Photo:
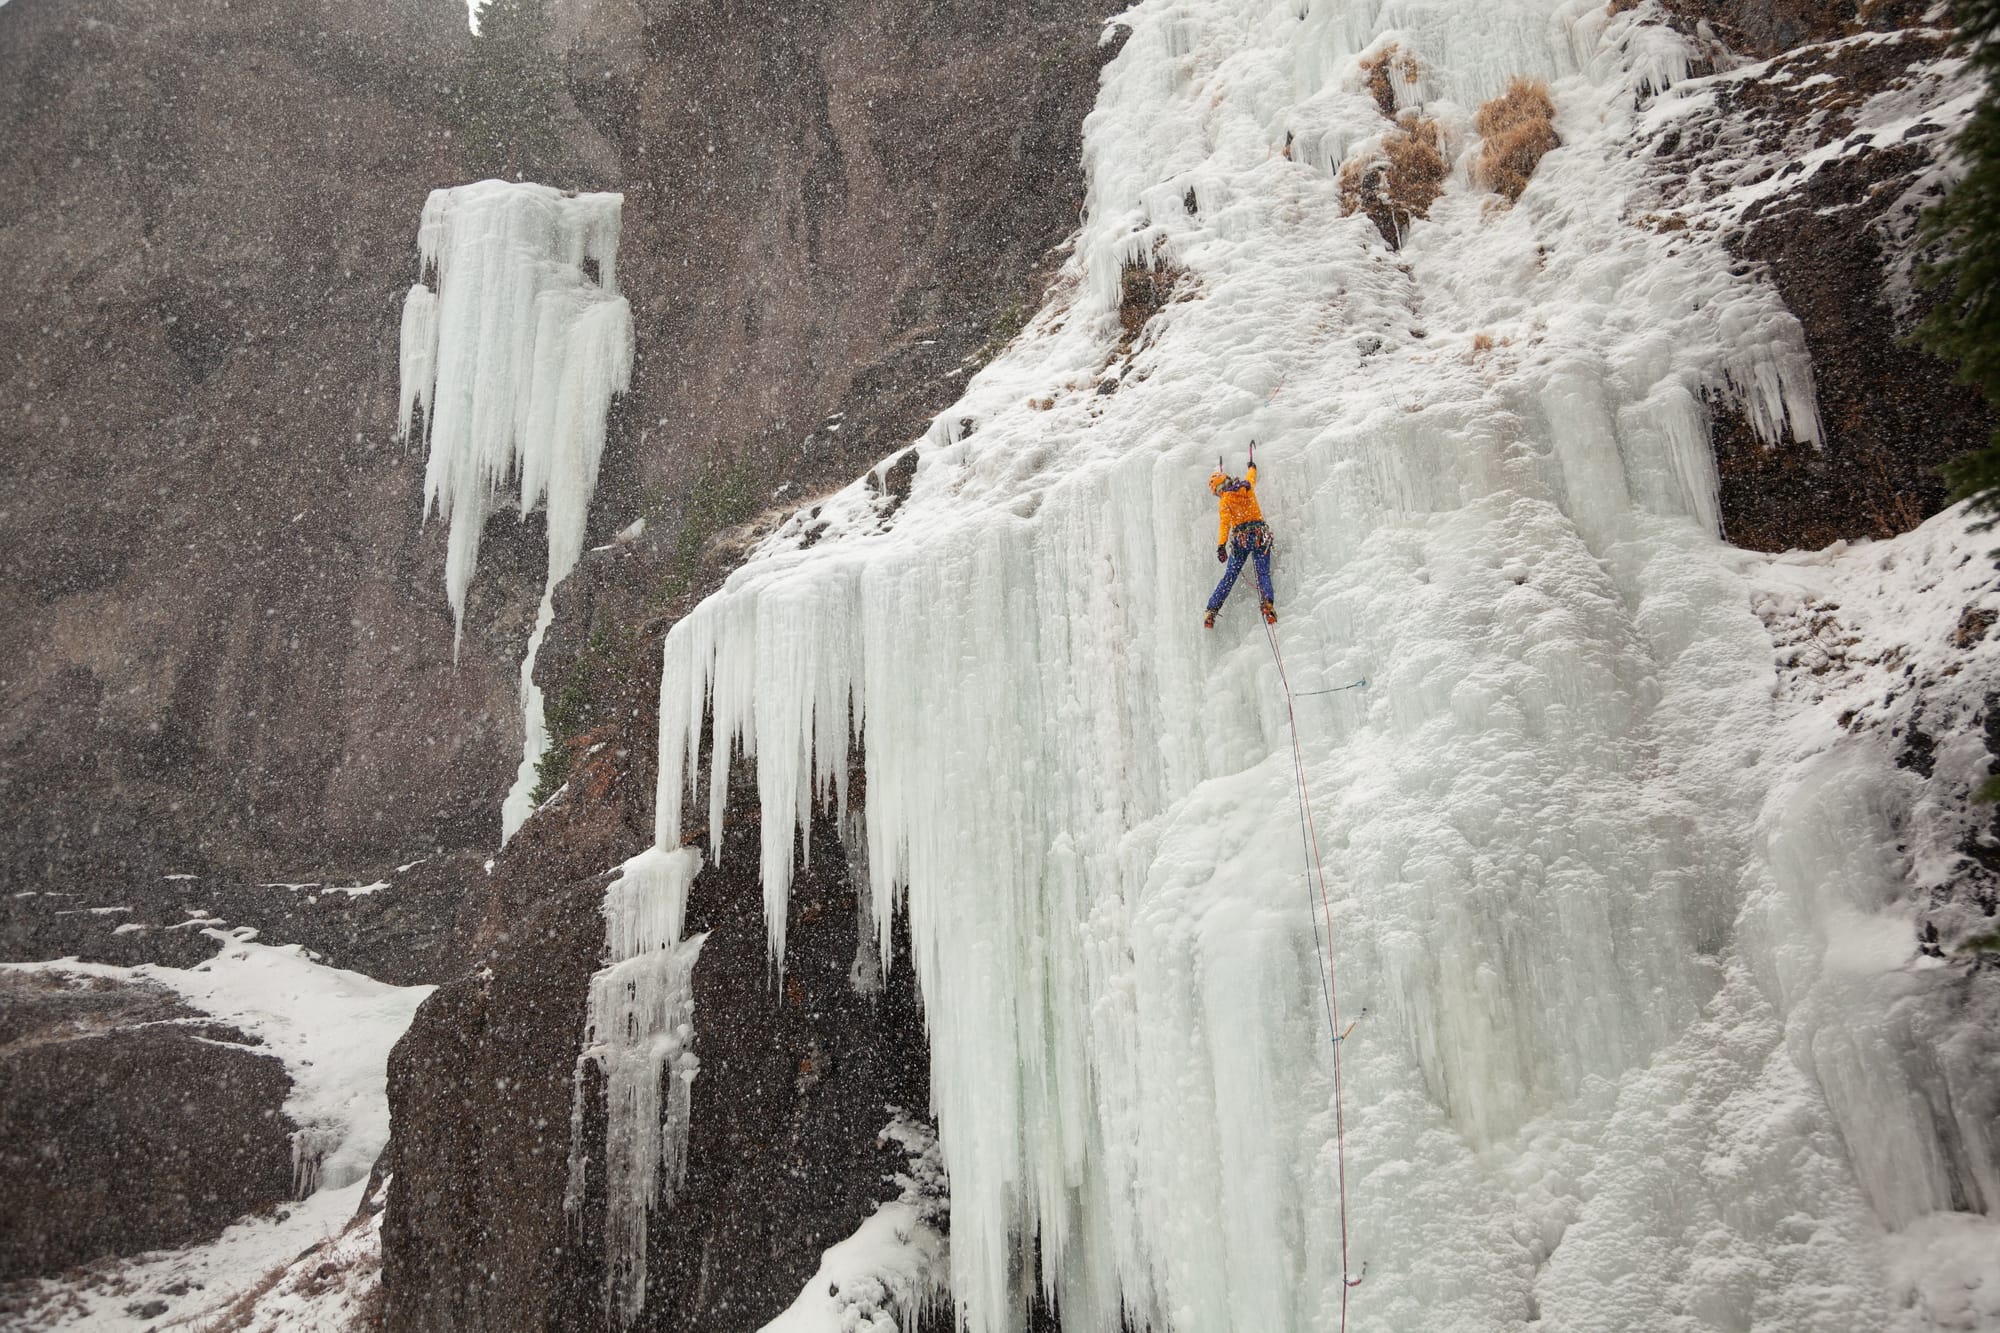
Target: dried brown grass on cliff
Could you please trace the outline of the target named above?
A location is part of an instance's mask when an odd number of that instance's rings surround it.
[[[1344,217],[1360,211],[1368,215],[1392,247],[1400,248],[1401,238],[1411,221],[1427,217],[1429,208],[1441,193],[1449,170],[1442,149],[1438,122],[1410,113],[1384,141],[1379,152],[1350,160],[1341,170],[1337,187]]]
[[[1553,125],[1555,108],[1546,81],[1516,76],[1501,95],[1481,106],[1474,121],[1483,142],[1475,173],[1481,183],[1511,200],[1518,200],[1544,155],[1562,143]]]
[[[1360,62],[1367,86],[1383,115],[1393,118],[1397,115],[1396,81],[1399,77],[1404,84],[1414,86],[1420,77],[1420,66],[1413,55],[1403,52],[1397,44],[1391,43],[1375,55]]]
[[[1123,334],[1120,345],[1121,351],[1129,351],[1148,322],[1175,299],[1184,298],[1188,293],[1181,288],[1187,271],[1169,261],[1162,250],[1156,247],[1152,265],[1128,262],[1122,269],[1119,317]]]

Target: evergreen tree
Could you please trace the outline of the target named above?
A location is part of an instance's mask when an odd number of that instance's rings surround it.
[[[473,54],[455,118],[476,174],[512,179],[544,176],[554,162],[558,148],[556,120],[562,97],[561,76],[550,38],[551,28],[544,0],[487,0],[479,12],[479,30],[473,41]]]
[[[1978,388],[1990,403],[2000,404],[2000,97],[2000,0],[1954,0],[1954,9],[1972,64],[1986,77],[1986,93],[1955,144],[1969,172],[1925,218],[1924,239],[1946,256],[1924,270],[1923,286],[1941,291],[1940,302],[1916,331],[1916,339],[1935,355],[1958,362],[1960,380]],[[1944,470],[1955,499],[1971,498],[1977,508],[2000,517],[2000,429],[1983,447],[1954,459]]]

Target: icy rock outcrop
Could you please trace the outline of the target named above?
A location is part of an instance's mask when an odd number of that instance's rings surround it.
[[[2000,1203],[2000,1093],[1991,1075],[2000,1065],[2000,985],[1993,985],[1991,937],[2000,908],[1994,811],[1974,798],[2000,753],[1999,641],[1987,631],[2000,616],[2000,573],[1987,550],[1992,543],[1961,507],[1892,542],[1843,544],[1777,559],[1754,606],[1779,646],[1781,689],[1794,706],[1803,755],[1774,788],[1759,818],[1770,871],[1742,921],[1760,940],[1768,982],[1805,1021],[1793,1023],[1794,1055],[1827,1089],[1843,1134],[1858,1144],[1855,1169],[1875,1211],[1894,1229],[1946,1211],[1993,1214]],[[1915,907],[1914,930],[1893,935],[1875,928],[1882,911]]]
[[[1594,0],[1260,5],[1142,2],[1085,132],[1091,203],[1061,294],[935,427],[892,523],[878,492],[859,484],[786,527],[668,635],[661,692],[659,845],[678,846],[686,796],[708,754],[708,826],[719,858],[732,762],[755,762],[769,945],[782,966],[794,858],[823,806],[844,812],[851,747],[865,753],[866,859],[882,941],[900,904],[932,1040],[933,1101],[951,1184],[951,1289],[963,1328],[1018,1330],[1038,1273],[1072,1330],[1330,1329],[1340,1312],[1342,1230],[1370,1263],[1365,1327],[1780,1328],[1922,1327],[1890,1298],[1888,1229],[1909,1219],[1870,1188],[1901,1149],[1842,1134],[1912,1093],[1878,1049],[1836,1080],[1791,1055],[1859,1020],[1817,985],[1824,932],[1774,942],[1760,923],[1808,890],[1759,815],[1806,746],[1774,692],[1770,640],[1750,607],[1759,567],[1718,541],[1709,411],[1728,402],[1765,438],[1819,439],[1811,370],[1798,322],[1711,239],[1637,224],[1648,168],[1630,155],[1649,94],[1696,66]],[[1302,723],[1330,881],[1341,991],[1370,1012],[1349,1051],[1348,1216],[1336,1208],[1332,1110],[1275,664],[1240,607],[1210,636],[1196,626],[1213,517],[1199,479],[1254,437],[1279,548],[1280,632],[1301,690],[1368,675],[1370,689],[1314,701]],[[1552,79],[1562,140],[1512,209],[1476,190],[1462,168],[1393,256],[1365,218],[1339,215],[1337,166],[1385,130],[1359,59],[1392,39],[1418,62],[1425,108],[1462,164],[1477,104],[1521,73]],[[1114,313],[1130,265],[1171,269],[1183,284],[1120,364]],[[1864,929],[1907,941],[1907,916],[1877,898]]]
[[[900,1197],[883,1203],[848,1237],[824,1252],[812,1278],[792,1305],[758,1333],[892,1333],[926,1326],[924,1321],[949,1298],[949,1239],[939,1230],[947,1211],[948,1185],[933,1131],[901,1111],[877,1139],[885,1145],[893,1144],[906,1154],[908,1169],[895,1175]]]
[[[916,1327],[929,1306],[942,1296],[947,1247],[943,1237],[923,1219],[917,1207],[901,1201],[884,1204],[849,1237],[825,1252],[819,1268],[795,1303],[758,1333],[895,1333]]]
[[[552,592],[581,555],[590,501],[595,489],[611,400],[629,387],[633,354],[632,313],[615,282],[622,195],[606,193],[571,195],[544,185],[491,180],[431,192],[423,211],[418,239],[425,273],[436,285],[413,285],[402,312],[399,429],[407,437],[420,410],[429,447],[424,505],[450,521],[445,582],[459,631],[486,521],[500,488],[518,482],[518,510],[523,516],[546,505],[549,558],[544,596],[521,670],[520,694],[527,727],[523,759],[503,810],[503,836],[509,838],[531,812],[536,763],[547,745],[540,692],[532,680],[535,654],[553,617]]]
[[[1640,153],[1655,162],[1655,197],[1642,205],[1653,226],[1718,234],[1741,263],[1767,276],[1805,328],[1827,426],[1822,448],[1770,447],[1726,414],[1715,431],[1725,532],[1735,544],[1766,551],[1822,548],[1841,538],[1894,536],[1947,504],[1941,467],[1970,441],[1992,434],[1996,409],[1969,386],[1953,382],[1955,367],[1902,340],[1928,303],[1912,281],[1923,256],[1918,237],[1921,215],[1963,171],[1945,127],[1960,124],[1983,91],[1983,80],[1952,52],[1948,33],[1926,27],[1891,33],[1857,33],[1679,84],[1649,105]]]
[[[586,1163],[581,1154],[587,1066],[602,1076],[607,1130],[606,1296],[608,1306],[628,1325],[644,1306],[647,1274],[647,1220],[652,1208],[670,1197],[684,1176],[693,1082],[701,1067],[693,1048],[693,970],[705,936],[682,939],[688,893],[702,862],[698,851],[652,849],[625,862],[603,901],[609,964],[591,979],[584,1050],[578,1058],[567,1208],[574,1214],[584,1201]]]

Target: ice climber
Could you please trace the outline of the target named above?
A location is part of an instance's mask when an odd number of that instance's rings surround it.
[[[1272,538],[1255,496],[1256,469],[1253,446],[1245,478],[1228,477],[1219,464],[1208,483],[1219,504],[1218,562],[1226,562],[1226,570],[1208,601],[1203,627],[1213,628],[1218,613],[1230,593],[1246,559],[1254,557],[1261,599],[1260,609],[1267,624],[1276,622],[1270,571]]]

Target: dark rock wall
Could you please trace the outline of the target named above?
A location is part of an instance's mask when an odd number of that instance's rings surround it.
[[[617,149],[627,205],[620,278],[634,304],[640,346],[623,447],[636,455],[639,501],[674,520],[687,486],[713,468],[754,467],[760,504],[789,476],[807,487],[846,483],[955,397],[965,365],[1009,310],[1036,305],[1035,267],[1075,224],[1082,201],[1080,121],[1095,100],[1101,11],[1073,0],[900,0],[772,5],[760,0],[575,0],[567,19],[569,80],[585,118]],[[841,408],[864,419],[831,432],[819,429]],[[861,414],[847,399],[865,387]]]
[[[426,191],[467,177],[448,130],[470,43],[457,0],[243,0],[16,0],[0,9],[0,128],[10,188],[0,200],[0,248],[11,299],[0,312],[0,484],[0,610],[13,630],[0,645],[0,796],[15,814],[0,862],[14,880],[65,888],[87,875],[216,870],[268,878],[357,873],[439,848],[491,847],[520,744],[514,674],[533,614],[544,561],[540,523],[497,516],[486,537],[458,665],[442,590],[443,525],[419,529],[422,450],[393,442],[399,299],[416,272],[414,229]],[[558,16],[569,88],[553,184],[626,191],[622,284],[635,304],[639,357],[633,394],[615,411],[592,539],[649,515],[657,542],[688,548],[772,501],[847,480],[951,400],[973,354],[1037,300],[1036,266],[1073,224],[1081,199],[1078,124],[1094,97],[1100,14],[1074,0],[878,0],[850,6],[576,0]]]
[[[1888,30],[1922,24],[1935,8],[1935,0],[1664,0],[1665,9],[1677,24],[1691,30],[1704,23],[1734,51],[1761,59],[1801,46],[1831,40],[1861,32]],[[1617,8],[1631,8],[1630,0],[1613,0]]]
[[[690,907],[690,928],[709,931],[695,975],[697,1047],[703,1069],[695,1083],[688,1177],[672,1208],[657,1215],[649,1234],[647,1326],[664,1329],[758,1328],[790,1305],[818,1265],[820,1253],[853,1232],[879,1200],[897,1197],[893,1175],[907,1166],[902,1150],[877,1138],[900,1110],[924,1118],[929,1108],[928,1051],[907,951],[880,990],[863,995],[852,981],[859,939],[855,887],[841,844],[823,827],[791,897],[787,968],[781,981],[769,961],[756,864],[759,830],[747,822],[729,831],[724,862],[699,880]],[[583,1217],[586,1230],[601,1230],[595,1197]]]
[[[1731,247],[1739,256],[1763,267],[1803,326],[1816,372],[1825,440],[1821,450],[1748,448],[1739,423],[1728,422],[1717,439],[1732,541],[1759,549],[1818,548],[1842,538],[1891,536],[1913,528],[1946,505],[1947,493],[1940,468],[1991,434],[1996,414],[1975,389],[1955,383],[1956,367],[1901,340],[1928,301],[1899,313],[1886,296],[1891,277],[1908,264],[1915,219],[1894,212],[1928,200],[1908,197],[1918,178],[1932,167],[1936,126],[1927,133],[1853,154],[1818,170],[1804,188],[1752,213]],[[1912,34],[1901,40],[1846,50],[1800,53],[1794,83],[1831,73],[1854,95],[1916,83],[1945,49],[1942,38]],[[1805,95],[1787,89],[1761,115],[1805,119]],[[1839,133],[1844,125],[1837,110],[1821,133]]]
[[[531,541],[497,544],[458,670],[441,585],[442,527],[417,528],[423,457],[393,442],[399,299],[413,276],[416,216],[427,189],[458,177],[440,109],[468,39],[457,0],[78,0],[20,0],[0,8],[0,129],[9,188],[0,192],[0,255],[9,295],[0,315],[0,612],[10,627],[0,644],[0,797],[11,811],[0,866],[12,881],[70,887],[90,873],[147,874],[225,865],[267,875],[497,840],[494,790],[504,788],[518,741],[513,679],[539,562]]]
[[[323,885],[166,880],[94,885],[95,892],[22,891],[0,894],[0,962],[75,958],[95,963],[193,968],[216,954],[217,942],[207,930],[251,928],[263,944],[304,946],[328,965],[358,972],[393,985],[436,984],[459,974],[475,952],[485,912],[482,857],[477,853],[427,859],[402,871],[384,870],[376,891],[352,895]]]
[[[879,1199],[895,1198],[901,1151],[876,1141],[899,1107],[922,1114],[928,1105],[928,1059],[910,969],[896,969],[881,992],[864,996],[851,982],[859,931],[848,865],[839,843],[823,828],[792,895],[790,964],[782,983],[769,964],[756,866],[759,830],[749,820],[729,830],[723,862],[697,877],[686,918],[689,933],[708,932],[694,976],[697,1076],[685,1183],[674,1202],[652,1215],[644,1329],[754,1329],[790,1305],[826,1247],[847,1236]],[[603,1175],[604,1113],[598,1082],[589,1079],[584,1134],[591,1187],[576,1217],[565,1215],[573,1088],[589,979],[602,960],[604,875],[561,881],[563,854],[552,842],[531,853],[541,819],[519,837],[520,859],[539,858],[535,894],[476,973],[446,987],[425,1006],[392,1061],[393,1178],[384,1233],[388,1328],[413,1330],[582,1328],[604,1324]],[[606,860],[638,849],[636,842],[573,833]],[[565,827],[605,830],[619,822],[574,810]]]

